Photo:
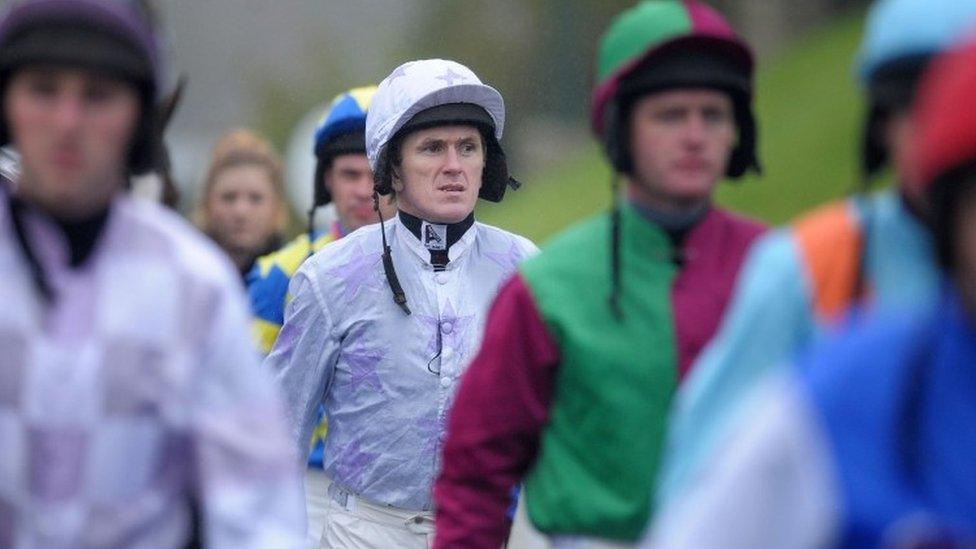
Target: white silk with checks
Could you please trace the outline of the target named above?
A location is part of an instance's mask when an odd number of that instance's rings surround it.
[[[88,261],[75,270],[66,267],[66,246],[58,229],[36,213],[26,215],[27,235],[56,295],[51,305],[42,303],[12,229],[5,190],[0,189],[0,548],[69,547],[181,547],[186,543],[191,524],[191,500],[197,505],[204,544],[209,547],[289,547],[303,544],[303,504],[299,474],[273,382],[261,368],[249,339],[247,309],[237,276],[218,250],[177,217],[151,204],[117,198],[103,233]]]

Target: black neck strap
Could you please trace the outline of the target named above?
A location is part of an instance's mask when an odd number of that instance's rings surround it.
[[[53,219],[62,231],[69,245],[69,263],[71,267],[77,267],[83,264],[92,253],[107,223],[109,210],[105,209],[84,219],[67,221],[63,220]]]
[[[456,223],[446,224],[429,222],[400,210],[398,214],[402,224],[430,250],[449,250],[467,231],[474,224],[474,213],[469,214],[466,218]],[[431,227],[425,232],[427,226]]]

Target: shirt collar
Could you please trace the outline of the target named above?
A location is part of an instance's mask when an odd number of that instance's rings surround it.
[[[418,235],[411,230],[404,221],[404,216],[409,215],[399,211],[393,224],[397,232],[403,235],[402,240],[405,244],[418,258],[424,265],[431,265],[430,261],[431,257],[430,252],[422,243]],[[448,249],[448,256],[450,261],[447,266],[447,270],[451,270],[456,264],[456,260],[464,255],[475,239],[477,231],[473,230],[475,221],[472,213],[467,219],[458,224],[468,223],[467,228]]]

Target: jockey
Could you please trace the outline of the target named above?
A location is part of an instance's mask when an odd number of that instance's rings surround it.
[[[650,504],[667,414],[674,390],[719,322],[749,244],[763,231],[762,225],[712,205],[712,194],[720,181],[758,168],[752,107],[752,53],[719,13],[696,1],[648,0],[618,16],[600,42],[591,121],[618,178],[627,182],[625,195],[614,194],[613,212],[592,218],[556,237],[539,256],[525,262],[494,303],[483,345],[461,386],[445,444],[443,472],[437,483],[438,547],[498,548],[508,530],[505,515],[510,487],[524,478],[524,501],[530,523],[556,546],[629,543],[639,537],[652,512]],[[520,522],[518,515],[511,536],[514,545]]]
[[[162,80],[162,52],[145,2],[106,0],[21,0],[9,2],[0,22],[0,145],[13,145],[21,156],[15,184],[0,182],[0,373],[0,547],[185,547],[192,544],[231,548],[296,547],[304,543],[300,478],[288,438],[284,411],[268,373],[262,370],[248,338],[246,304],[238,276],[224,254],[190,225],[162,206],[131,197],[126,190],[128,177],[153,165],[155,106]]]
[[[865,120],[863,162],[866,179],[890,162],[897,184],[872,195],[862,194],[821,207],[795,221],[790,227],[772,232],[755,245],[746,262],[729,309],[713,342],[705,349],[676,400],[658,495],[659,504],[667,504],[694,482],[699,472],[724,441],[730,427],[742,417],[742,401],[764,376],[780,367],[843,318],[851,305],[863,302],[872,309],[898,308],[926,303],[937,297],[939,277],[930,232],[918,216],[926,207],[924,198],[908,190],[906,159],[910,157],[912,129],[910,114],[917,82],[928,61],[959,39],[976,21],[976,3],[968,0],[880,0],[871,7],[858,60],[861,81],[870,102],[870,116]]]
[[[976,542],[976,478],[971,472],[976,453],[976,201],[976,112],[970,107],[976,83],[976,42],[935,59],[919,87],[903,189],[928,204],[920,216],[932,230],[935,253],[941,276],[937,298],[899,310],[872,310],[855,324],[795,359],[796,366],[763,382],[749,410],[750,421],[739,424],[720,458],[682,500],[667,508],[646,547],[691,548],[818,547],[973,547]]]
[[[321,404],[330,418],[325,447],[325,470],[331,480],[323,546],[353,548],[428,547],[433,534],[432,482],[439,468],[439,452],[456,384],[480,341],[488,307],[498,287],[512,274],[520,260],[536,250],[527,239],[475,221],[474,208],[478,197],[497,202],[514,182],[510,177],[500,142],[506,117],[500,92],[486,85],[467,67],[452,61],[435,59],[409,62],[395,69],[379,86],[368,112],[365,137],[369,162],[375,174],[375,203],[396,198],[397,214],[393,219],[363,228],[323,248],[299,268],[288,287],[292,298],[286,309],[284,325],[266,362],[276,373],[295,421],[294,442],[305,450]]]

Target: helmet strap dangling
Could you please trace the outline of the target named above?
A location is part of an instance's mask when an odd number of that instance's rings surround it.
[[[612,313],[618,321],[622,320],[623,316],[619,301],[621,290],[621,252],[620,248],[621,240],[620,228],[621,222],[619,199],[619,174],[614,170],[611,180],[612,205],[611,210],[611,266],[611,290],[609,298],[609,305]]]
[[[384,271],[389,286],[393,294],[394,302],[403,310],[405,314],[410,315],[411,311],[407,305],[407,299],[396,274],[392,260],[391,249],[388,244],[385,235],[385,223],[379,205],[379,195],[374,189],[373,196],[373,206],[379,218],[383,251],[382,259]]]

